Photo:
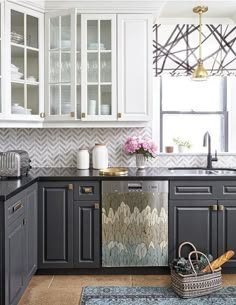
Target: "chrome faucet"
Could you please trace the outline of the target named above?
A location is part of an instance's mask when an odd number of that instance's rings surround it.
[[[212,169],[212,162],[217,162],[218,160],[217,155],[217,151],[215,151],[215,156],[213,159],[211,152],[211,137],[209,132],[206,132],[204,135],[203,142],[203,146],[206,147],[208,142],[208,147],[207,164],[207,169]]]

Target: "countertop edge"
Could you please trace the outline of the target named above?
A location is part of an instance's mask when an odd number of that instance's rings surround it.
[[[182,181],[180,180],[197,181],[231,181],[236,180],[236,175],[214,175],[210,176],[206,175],[169,175],[166,173],[162,175],[151,175],[144,172],[139,173],[141,174],[139,175],[115,176],[106,176],[92,175],[82,176],[78,175],[78,176],[67,175],[63,176],[57,175],[51,174],[53,175],[48,175],[44,173],[43,175],[39,174],[32,177],[28,176],[29,181],[24,182],[24,184],[17,187],[12,191],[6,194],[0,196],[0,201],[5,201],[9,199],[15,195],[29,187],[31,185],[37,182],[44,182],[49,181],[47,182],[60,181],[89,181],[93,180],[98,181],[107,181],[111,180],[116,181],[122,180],[125,181],[146,180],[148,181],[155,180]],[[12,180],[2,180],[9,182]],[[20,178],[19,181],[20,181],[24,178]]]

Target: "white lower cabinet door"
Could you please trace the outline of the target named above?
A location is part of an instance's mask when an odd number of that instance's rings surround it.
[[[152,101],[152,16],[148,14],[120,14],[118,17],[118,88],[118,120],[123,121],[148,121],[150,118],[150,109]]]

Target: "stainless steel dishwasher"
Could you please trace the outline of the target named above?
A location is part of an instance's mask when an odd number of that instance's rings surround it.
[[[102,267],[108,267],[168,266],[168,181],[102,181]]]

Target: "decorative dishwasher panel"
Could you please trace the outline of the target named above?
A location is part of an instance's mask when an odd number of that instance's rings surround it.
[[[168,266],[168,181],[104,181],[102,184],[102,267],[109,267]]]

